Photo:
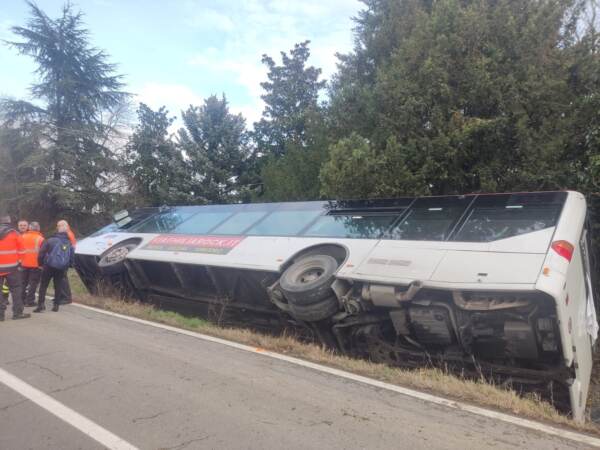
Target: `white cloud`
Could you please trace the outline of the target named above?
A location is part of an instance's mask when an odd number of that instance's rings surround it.
[[[0,38],[3,39],[13,39],[15,35],[12,35],[11,28],[14,24],[11,20],[5,19],[0,19]]]
[[[169,113],[170,117],[177,117],[170,131],[174,132],[182,126],[181,115],[181,111],[186,110],[190,105],[199,106],[203,104],[206,96],[201,95],[185,85],[181,84],[170,84],[153,82],[149,82],[140,87],[135,94],[135,103],[144,103],[155,110],[165,105]],[[230,110],[233,114],[242,114],[250,128],[255,121],[260,119],[262,109],[262,105],[255,104],[243,105],[229,104]]]
[[[175,117],[176,119],[170,129],[172,133],[182,126],[181,115],[181,111],[185,110],[191,105],[198,106],[203,103],[204,96],[199,94],[186,85],[152,82],[147,82],[138,89],[134,90],[136,103],[144,103],[153,109],[156,110],[163,106],[167,108],[170,117]]]
[[[196,28],[213,29],[224,32],[229,32],[234,31],[235,25],[231,18],[227,15],[215,10],[209,9],[207,10],[201,10],[200,12],[196,13],[186,20],[186,24]]]
[[[110,0],[93,0],[92,3],[97,6],[104,7],[113,7],[114,5],[112,1]]]
[[[322,69],[324,79],[330,79],[335,72],[337,61],[335,54],[351,51],[352,45],[352,19],[363,6],[358,0],[235,0],[227,3],[227,32],[218,48],[213,47],[198,50],[187,60],[190,65],[212,72],[215,77],[233,77],[235,83],[245,89],[251,101],[243,105],[237,105],[239,110],[244,110],[250,126],[260,115],[264,106],[260,97],[263,93],[260,83],[266,80],[267,71],[261,60],[263,54],[268,54],[278,62],[281,51],[289,51],[294,44],[310,39],[311,58],[308,63]],[[188,0],[188,9],[202,11],[199,16],[208,12],[202,8],[202,3]]]
[[[253,124],[259,120],[260,120],[262,112],[262,103],[255,104],[251,104],[240,106],[230,105],[230,111],[235,114],[242,114],[246,121],[246,125],[248,128],[252,128]]]
[[[144,84],[136,93],[136,101],[144,103],[154,109],[157,109],[165,105],[172,115],[179,115],[181,110],[185,110],[191,105],[200,105],[204,97],[200,95],[187,86],[180,84],[172,84],[164,83],[150,82]]]

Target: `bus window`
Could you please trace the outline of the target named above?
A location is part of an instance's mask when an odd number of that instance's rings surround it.
[[[235,214],[215,229],[211,231],[211,234],[240,235],[251,226],[266,215],[269,211],[258,211],[242,211]]]
[[[483,195],[477,198],[466,219],[452,239],[456,241],[481,242],[488,242],[512,237],[556,226],[563,205],[565,196],[558,193],[517,194]]]
[[[318,216],[323,212],[318,208],[317,210],[285,210],[273,212],[263,220],[259,222],[248,231],[247,235],[261,235],[266,236],[270,235],[281,236],[295,236]]]
[[[225,220],[233,214],[233,211],[206,212],[201,211],[187,220],[178,225],[172,232],[178,234],[204,234]]]
[[[454,237],[454,241],[488,242],[520,235],[556,226],[559,210],[556,206],[535,206],[513,205],[511,206],[474,208],[461,228]]]
[[[195,213],[198,209],[187,207],[174,207],[164,211],[160,212],[130,229],[129,232],[140,233],[163,233],[171,231]]]
[[[383,214],[379,215],[355,213],[357,214],[335,214],[323,216],[317,219],[315,223],[302,235],[306,236],[319,237],[358,238],[369,239],[379,239],[388,228],[390,227],[397,215],[391,214]]]
[[[120,232],[122,231],[117,224],[113,223],[112,223],[108,225],[107,225],[99,230],[88,236],[90,237],[94,237],[113,232]]]
[[[431,207],[427,208],[411,208],[407,216],[391,231],[390,236],[393,239],[406,240],[429,240],[436,241],[445,240],[448,236],[452,229],[453,224],[458,220],[464,208],[460,207]]]

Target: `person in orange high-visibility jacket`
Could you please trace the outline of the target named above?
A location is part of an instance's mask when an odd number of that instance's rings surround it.
[[[40,232],[40,226],[38,222],[31,222],[29,225],[29,230],[22,234],[23,252],[21,264],[22,270],[22,301],[25,306],[36,306],[36,300],[35,296],[41,277],[41,269],[38,263],[38,256],[40,248],[44,240],[43,236]]]
[[[12,297],[13,319],[19,319],[31,317],[23,312],[24,307],[22,302],[21,281],[21,275],[19,271],[23,248],[22,238],[19,234],[11,225],[11,220],[10,216],[4,215],[0,215],[0,285],[7,284]],[[7,300],[4,296],[0,296],[0,321],[4,321],[7,305]]]
[[[68,277],[65,277],[65,281],[63,284],[64,290],[61,302],[61,304],[68,304],[72,303],[72,294]],[[69,239],[74,250],[76,246],[76,238],[69,224],[66,220],[60,220],[57,224],[57,226],[62,226],[62,225],[66,226],[68,239]]]

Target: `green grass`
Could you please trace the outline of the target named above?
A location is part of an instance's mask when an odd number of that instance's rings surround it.
[[[73,268],[68,271],[68,278],[73,296],[84,295],[88,293],[86,288],[77,273]]]
[[[195,331],[206,329],[211,323],[201,318],[184,316],[176,312],[157,309],[152,309],[146,313],[147,319],[156,322],[172,324],[178,327]]]

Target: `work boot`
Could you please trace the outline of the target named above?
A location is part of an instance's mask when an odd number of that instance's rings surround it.
[[[38,306],[32,311],[35,313],[39,313],[45,311],[46,308],[43,306]]]
[[[58,312],[59,310],[59,306],[58,304],[54,304],[52,308],[53,313],[54,312]]]
[[[14,320],[24,319],[32,317],[31,316],[31,315],[27,313],[21,313],[19,314],[14,314],[12,318]]]
[[[4,321],[5,319],[5,315],[3,311],[1,314],[0,312],[0,321]]]

